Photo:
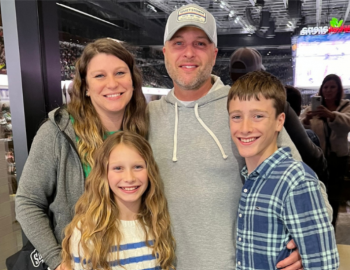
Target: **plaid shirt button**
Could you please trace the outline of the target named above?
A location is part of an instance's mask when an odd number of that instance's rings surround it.
[[[248,192],[248,189],[245,189],[243,190],[245,194],[246,193]]]

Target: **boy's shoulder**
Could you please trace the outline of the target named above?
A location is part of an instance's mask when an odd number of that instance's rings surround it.
[[[283,175],[284,175],[283,179],[290,182],[292,184],[297,184],[303,181],[310,181],[315,183],[318,184],[318,178],[315,172],[306,164],[302,161],[295,160],[294,158],[290,157],[284,160],[277,165],[275,169],[280,171],[284,171]]]

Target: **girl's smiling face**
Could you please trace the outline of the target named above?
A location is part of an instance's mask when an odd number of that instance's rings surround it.
[[[117,203],[120,213],[120,217],[125,216],[125,209],[131,210],[134,213],[138,213],[140,208],[142,197],[148,186],[148,175],[146,162],[134,148],[121,143],[114,148],[110,154],[108,168],[108,180],[110,188],[113,193],[116,204]]]

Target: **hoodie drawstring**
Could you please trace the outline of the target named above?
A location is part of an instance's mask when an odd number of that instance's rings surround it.
[[[220,142],[213,132],[210,130],[199,116],[198,111],[198,102],[195,106],[195,114],[198,121],[207,132],[209,133],[216,143],[221,152],[223,159],[227,159],[228,157],[225,153],[223,148]],[[178,123],[178,105],[176,101],[175,104],[175,118],[174,137],[173,156],[172,161],[176,162],[177,160],[177,143]]]
[[[195,108],[195,114],[198,121],[203,127],[211,136],[214,140],[219,148],[223,157],[223,159],[227,159],[228,157],[225,153],[223,148],[218,139],[212,131],[210,130],[199,116],[198,111],[198,103],[196,103]]]
[[[172,161],[176,162],[177,160],[177,139],[178,123],[178,106],[176,101],[175,103],[175,120],[174,135],[174,139],[173,156]]]

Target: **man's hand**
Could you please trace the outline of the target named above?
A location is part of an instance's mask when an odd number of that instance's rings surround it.
[[[279,269],[288,270],[302,270],[303,268],[301,258],[299,252],[295,243],[294,240],[292,240],[287,244],[287,248],[290,249],[295,249],[291,254],[290,256],[283,260],[277,263],[276,267]]]

